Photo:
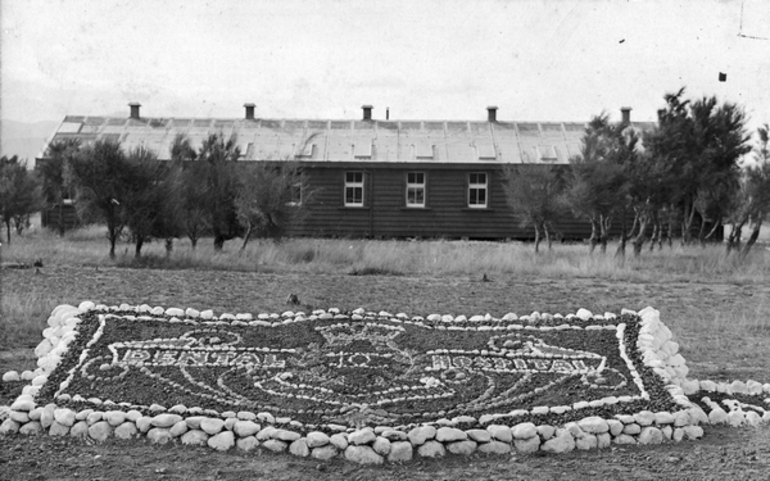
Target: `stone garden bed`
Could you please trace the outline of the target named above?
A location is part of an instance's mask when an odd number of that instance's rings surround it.
[[[688,369],[670,332],[653,308],[598,316],[584,310],[568,316],[543,314],[465,317],[433,314],[422,318],[384,312],[321,310],[305,313],[215,315],[212,311],[144,306],[106,306],[85,302],[77,306],[58,306],[52,313],[37,352],[39,369],[22,375],[30,381],[13,405],[0,410],[0,433],[67,435],[94,439],[146,437],[155,443],[205,444],[215,449],[266,450],[325,459],[340,456],[359,463],[405,462],[415,457],[440,457],[450,453],[562,452],[606,447],[615,444],[648,444],[700,438],[708,423],[757,424],[770,418],[770,385],[751,381],[728,384],[687,379]],[[2,380],[14,381],[19,375],[9,371]]]

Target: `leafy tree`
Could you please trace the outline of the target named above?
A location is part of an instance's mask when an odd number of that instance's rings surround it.
[[[145,242],[155,237],[164,238],[168,241],[175,233],[166,228],[168,224],[174,222],[167,204],[173,201],[167,189],[166,179],[169,174],[168,169],[158,161],[156,154],[142,147],[129,151],[127,158],[130,167],[126,173],[126,190],[125,194],[126,224],[131,231],[135,244],[135,256],[140,257],[142,248]]]
[[[171,160],[170,172],[166,182],[176,201],[167,206],[173,210],[167,215],[178,220],[177,225],[168,225],[173,230],[178,229],[189,238],[193,249],[195,249],[200,238],[210,227],[208,219],[207,198],[206,200],[207,184],[201,181],[204,177],[207,166],[202,163],[196,162],[197,154],[190,144],[190,140],[180,133],[175,138],[170,148]]]
[[[531,226],[535,232],[535,240],[534,244],[535,252],[539,252],[539,248],[542,233],[548,245],[548,250],[552,249],[552,229],[562,209],[560,198],[563,188],[563,181],[559,171],[553,166],[531,165],[523,165],[518,168],[509,166],[503,169],[504,185],[507,202],[513,211],[518,215],[521,227]]]
[[[238,219],[244,229],[242,251],[251,237],[278,239],[284,235],[292,224],[301,220],[305,216],[307,202],[310,195],[307,180],[298,165],[291,163],[275,165],[261,163],[254,165],[245,165],[240,171],[240,181],[235,202]]]
[[[132,166],[118,142],[108,141],[97,141],[80,149],[65,165],[65,182],[73,186],[76,192],[76,204],[79,216],[84,219],[103,221],[107,227],[107,236],[110,243],[109,258],[115,258],[115,244],[126,226],[129,212],[128,205],[131,193],[133,178]]]
[[[27,170],[26,165],[15,156],[11,157],[3,156],[0,160],[0,211],[7,235],[7,242],[11,244],[11,223],[14,222],[18,235],[29,222],[30,215],[39,209],[41,204],[39,183],[33,173]]]
[[[46,209],[56,206],[58,220],[57,223],[59,235],[63,236],[65,231],[64,216],[64,200],[70,197],[69,190],[64,178],[65,165],[80,149],[80,139],[67,139],[53,142],[47,148],[44,161],[38,163],[36,168],[40,174],[41,179],[43,200]]]
[[[702,226],[710,222],[720,224],[727,213],[725,206],[737,187],[740,174],[738,163],[741,157],[750,151],[749,138],[745,131],[746,114],[736,105],[731,103],[720,104],[715,97],[704,97],[695,101],[684,100],[684,87],[675,93],[665,95],[666,107],[661,113],[657,128],[645,136],[645,147],[656,162],[665,165],[667,191],[670,195],[671,210],[679,212],[683,243],[689,243],[696,213],[700,216]],[[714,233],[707,234],[702,227],[698,237],[703,240]]]
[[[770,150],[769,142],[770,138],[768,125],[766,124],[758,129],[759,142],[755,149],[756,165],[748,166],[744,171],[740,183],[740,189],[733,204],[733,211],[730,219],[732,223],[732,229],[727,242],[727,253],[740,248],[742,228],[748,224],[751,228],[751,233],[746,243],[740,251],[742,256],[746,256],[758,238],[762,224],[770,213]]]
[[[240,155],[240,151],[236,144],[236,136],[231,136],[227,141],[222,133],[210,135],[203,143],[194,166],[191,166],[191,173],[195,173],[195,177],[187,179],[193,182],[202,184],[194,188],[203,190],[205,202],[204,207],[209,225],[214,237],[214,250],[222,250],[225,241],[238,237],[243,233],[243,229],[239,223],[235,201],[239,184],[238,173],[236,169],[236,162]]]
[[[625,124],[611,124],[606,113],[595,117],[589,122],[582,140],[581,154],[570,159],[571,171],[564,197],[565,201],[575,214],[586,219],[591,224],[590,250],[593,251],[598,244],[605,253],[613,218],[618,212],[622,214],[628,195],[629,185],[623,165],[623,156],[634,149],[635,140],[624,137]]]

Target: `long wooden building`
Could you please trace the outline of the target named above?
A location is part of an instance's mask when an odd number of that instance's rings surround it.
[[[294,230],[294,235],[315,236],[462,238],[477,239],[524,239],[534,237],[530,229],[522,228],[507,203],[503,187],[503,168],[513,165],[528,169],[544,165],[567,165],[570,157],[579,153],[585,124],[576,122],[518,122],[497,120],[497,107],[487,107],[486,121],[373,119],[371,106],[364,105],[360,119],[338,120],[257,118],[254,104],[245,104],[245,116],[239,119],[191,118],[145,118],[140,115],[138,104],[132,104],[129,117],[67,116],[52,137],[51,142],[72,138],[87,142],[105,139],[119,141],[126,149],[143,146],[156,152],[161,160],[168,160],[171,143],[178,134],[185,134],[196,149],[211,134],[221,132],[227,137],[236,134],[243,162],[299,162],[313,194],[307,200],[308,215]],[[586,222],[568,215],[556,225],[557,234],[565,238],[586,238],[590,232]],[[630,108],[623,108],[622,118],[630,127],[644,130],[652,127],[653,123],[630,123]]]

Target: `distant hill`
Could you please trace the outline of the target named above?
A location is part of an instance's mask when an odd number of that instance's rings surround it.
[[[26,123],[10,120],[0,120],[1,135],[0,140],[0,156],[11,156],[16,155],[21,159],[28,159],[33,162],[36,156],[40,154],[46,142],[52,135],[60,122],[56,121],[44,121],[32,123]]]

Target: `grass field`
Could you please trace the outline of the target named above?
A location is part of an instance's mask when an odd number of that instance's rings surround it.
[[[213,309],[217,312],[279,312],[298,307],[285,305],[287,294],[297,294],[303,310],[331,307],[381,309],[412,314],[449,313],[458,315],[551,312],[569,313],[583,307],[596,313],[617,312],[624,307],[637,310],[650,305],[660,310],[662,320],[671,328],[694,377],[700,379],[770,381],[770,279],[770,253],[761,246],[745,261],[725,256],[722,246],[668,248],[623,260],[614,257],[614,245],[604,254],[589,255],[585,245],[556,245],[553,252],[535,256],[528,244],[431,241],[424,242],[296,239],[277,244],[253,242],[243,253],[237,240],[226,244],[223,252],[215,253],[205,238],[194,253],[186,242],[179,242],[168,260],[160,244],[151,244],[142,262],[133,261],[131,244],[121,244],[117,261],[107,259],[108,244],[101,231],[92,229],[68,234],[63,240],[51,234],[34,233],[2,246],[2,263],[29,263],[41,258],[43,269],[2,269],[2,320],[0,329],[0,371],[33,367],[29,349],[38,343],[49,312],[60,303],[75,304],[86,299],[109,304],[125,303]],[[15,460],[34,460],[41,442],[57,453],[49,465],[29,466],[13,479],[75,478],[74,473],[107,479],[165,478],[170,479],[437,479],[558,479],[569,473],[573,479],[760,479],[770,466],[770,435],[765,427],[758,430],[710,429],[700,442],[652,447],[634,447],[573,454],[556,459],[525,456],[432,462],[417,461],[409,467],[363,468],[340,462],[325,464],[282,456],[241,457],[236,453],[186,451],[179,447],[156,449],[143,443],[88,446],[61,441],[2,441]],[[5,470],[17,464],[0,462],[0,477]],[[139,456],[152,461],[146,465],[132,461]],[[97,455],[102,460],[85,462]]]

